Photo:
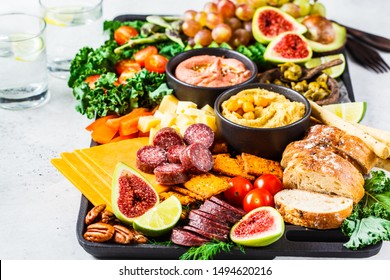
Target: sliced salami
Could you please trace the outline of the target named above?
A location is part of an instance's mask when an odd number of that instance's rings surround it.
[[[216,197],[217,196],[212,196],[209,200],[218,204],[230,210],[231,211],[235,212],[237,215],[242,217],[243,216],[247,213],[242,209],[235,207],[228,203]]]
[[[207,203],[207,201],[201,205],[199,209],[205,212],[210,213],[217,216],[223,221],[225,221],[230,225],[234,224],[240,220],[240,218],[238,218],[229,214],[227,211],[224,211],[216,207],[214,203]]]
[[[180,156],[182,152],[186,147],[187,146],[181,145],[177,145],[169,148],[167,152],[167,156],[168,162],[172,163],[176,163],[180,164],[181,163]]]
[[[183,229],[193,232],[194,232],[209,239],[214,239],[222,241],[226,241],[228,240],[228,236],[226,235],[221,235],[213,233],[208,232],[198,228],[191,226],[184,226]]]
[[[209,239],[199,235],[193,232],[188,231],[181,228],[174,228],[172,231],[170,239],[172,242],[178,245],[187,246],[191,247],[193,246],[195,247],[200,246],[204,244],[209,241]]]
[[[136,167],[140,170],[146,173],[153,174],[154,169],[158,166],[167,162],[167,154],[165,150],[157,146],[148,145],[141,148],[137,151],[136,163]]]
[[[205,212],[199,209],[195,210],[191,210],[190,214],[192,213],[213,221],[216,223],[220,224],[223,228],[224,227],[230,228],[229,223],[217,216],[213,214],[211,214],[207,212]]]
[[[185,182],[189,179],[186,171],[182,165],[173,163],[166,163],[155,168],[154,171],[156,182],[163,185],[172,185],[181,184]]]
[[[180,156],[180,160],[182,164],[187,171],[192,174],[200,174],[205,173],[211,170],[213,166],[214,162],[212,155],[208,148],[202,144],[198,143],[193,143],[186,147],[182,152]]]
[[[153,138],[153,144],[162,148],[166,151],[171,147],[174,146],[180,145],[184,145],[184,143],[183,139],[179,133],[173,128],[169,127],[166,127],[162,128],[157,132]]]
[[[207,232],[221,236],[228,236],[230,231],[222,228],[214,227],[209,224],[207,224],[203,223],[198,220],[194,220],[190,219],[188,223],[189,226],[192,226],[200,229]]]
[[[214,141],[214,135],[215,137],[213,130],[208,126],[202,123],[191,124],[185,131],[184,134],[184,142],[188,145],[195,143],[199,143],[202,144],[208,148],[210,148],[212,145]]]
[[[202,223],[206,224],[210,226],[226,230],[230,230],[230,228],[226,223],[222,223],[218,221],[218,217],[214,216],[208,215],[211,219],[205,217],[208,214],[206,213],[205,212],[206,215],[202,215],[202,212],[198,210],[191,210],[189,214],[188,215],[188,219],[198,221]]]

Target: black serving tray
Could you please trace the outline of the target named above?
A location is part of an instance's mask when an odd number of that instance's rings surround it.
[[[285,231],[282,237],[276,242],[268,246],[259,248],[245,248],[245,253],[241,252],[236,246],[230,253],[223,252],[219,253],[214,259],[263,259],[268,260],[280,256],[338,258],[367,258],[375,255],[381,250],[382,242],[354,251],[346,248],[342,245],[349,240],[343,235],[340,229],[328,230],[317,230],[286,224]],[[88,253],[100,259],[164,259],[168,260],[177,259],[188,250],[188,247],[173,245],[166,246],[157,244],[140,244],[122,245],[111,242],[103,243],[97,243],[88,241],[84,239],[83,235],[86,229],[85,221],[85,217],[88,211],[94,206],[82,195],[77,225],[77,236],[79,243],[84,249]]]
[[[214,259],[273,259],[277,256],[331,258],[367,258],[375,255],[381,250],[382,242],[355,251],[346,248],[342,245],[347,242],[348,238],[344,236],[340,229],[328,230],[317,230],[286,224],[285,231],[282,237],[276,242],[268,246],[259,248],[245,248],[245,253],[241,252],[238,248],[234,248],[230,253],[222,252],[217,255]],[[166,246],[158,244],[152,244],[122,245],[111,242],[101,243],[90,242],[84,239],[83,235],[86,230],[85,217],[88,212],[93,206],[83,195],[81,199],[76,231],[79,244],[83,247],[86,252],[97,258],[106,259],[177,259],[188,250],[188,247],[173,245]],[[348,63],[346,60],[346,67],[343,75],[339,78],[339,82],[345,87],[346,92],[346,100],[353,103],[355,100],[348,68]],[[124,21],[141,20],[145,20],[146,15],[121,15],[114,18],[114,20]],[[91,146],[96,145],[92,141]],[[165,241],[170,238],[166,236]]]

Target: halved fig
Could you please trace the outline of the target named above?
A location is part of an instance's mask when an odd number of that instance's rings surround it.
[[[288,14],[276,8],[268,6],[263,6],[256,10],[252,20],[252,29],[254,37],[257,41],[263,44],[268,44],[272,40],[282,33],[292,31],[301,34],[307,31],[306,27],[300,23],[294,18]]]
[[[286,32],[279,35],[274,39],[271,42],[267,47],[264,54],[264,58],[269,61],[275,63],[286,63],[284,62],[302,63],[308,61],[312,56],[312,50],[307,41],[303,36],[295,32]]]
[[[272,207],[265,206],[263,207],[255,208],[247,214],[238,222],[233,226],[230,232],[230,237],[232,241],[238,244],[251,247],[261,247],[269,245],[275,242],[283,236],[285,227],[283,218],[277,210]]]
[[[112,184],[112,193],[111,198],[113,211],[116,217],[124,223],[131,224],[134,219],[142,215],[159,203],[159,197],[157,192],[152,185],[148,182],[146,178],[133,168],[121,162],[119,162],[116,167],[114,172]]]

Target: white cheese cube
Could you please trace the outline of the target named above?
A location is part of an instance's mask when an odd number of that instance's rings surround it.
[[[200,115],[196,117],[196,123],[202,123],[207,125],[215,132],[217,131],[216,118],[216,117],[211,115],[205,114],[204,115]]]
[[[194,108],[189,108],[185,109],[183,114],[185,115],[194,116],[202,115],[206,114],[206,112],[202,110]]]
[[[164,112],[163,114],[160,110],[156,110],[153,116],[156,118],[161,120],[163,118]]]
[[[164,113],[161,119],[160,125],[162,126],[160,127],[169,127],[175,124],[177,115],[175,113],[171,113],[167,112],[168,113]]]
[[[165,96],[164,96],[159,106],[158,111],[160,111],[162,113],[175,113],[177,109],[177,107],[179,100],[173,95],[167,95]]]
[[[182,114],[184,113],[186,109],[193,108],[197,109],[197,104],[194,103],[190,101],[179,101],[177,105],[176,112],[176,114]]]
[[[206,112],[208,114],[215,116],[215,112],[213,108],[208,104],[204,105],[201,109],[201,110]]]
[[[151,128],[155,127],[160,124],[161,120],[153,116],[141,116],[138,121],[138,128],[142,133],[148,132],[152,129]]]

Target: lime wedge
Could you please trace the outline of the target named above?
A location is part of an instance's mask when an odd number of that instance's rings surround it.
[[[352,102],[350,103],[343,103],[327,105],[323,105],[323,109],[324,108],[329,111],[332,112],[341,118],[351,123],[359,123],[364,117],[366,110],[367,106],[366,102]]]
[[[29,34],[25,33],[15,33],[10,35],[9,34],[9,38],[12,42],[12,51],[16,60],[28,62],[35,61],[44,49],[44,45],[43,38],[39,36],[34,38],[34,35]]]
[[[312,68],[319,65],[332,60],[336,59],[340,59],[344,61],[342,64],[331,67],[327,69],[323,70],[323,72],[327,74],[333,78],[336,78],[340,76],[344,72],[345,68],[345,59],[344,55],[341,53],[339,54],[331,55],[313,58],[306,62],[304,65],[307,68]]]
[[[170,197],[148,211],[140,217],[133,221],[133,227],[144,234],[149,237],[157,237],[165,234],[169,232],[176,224],[179,220],[181,216],[182,211],[182,207],[179,199],[174,196]]]

